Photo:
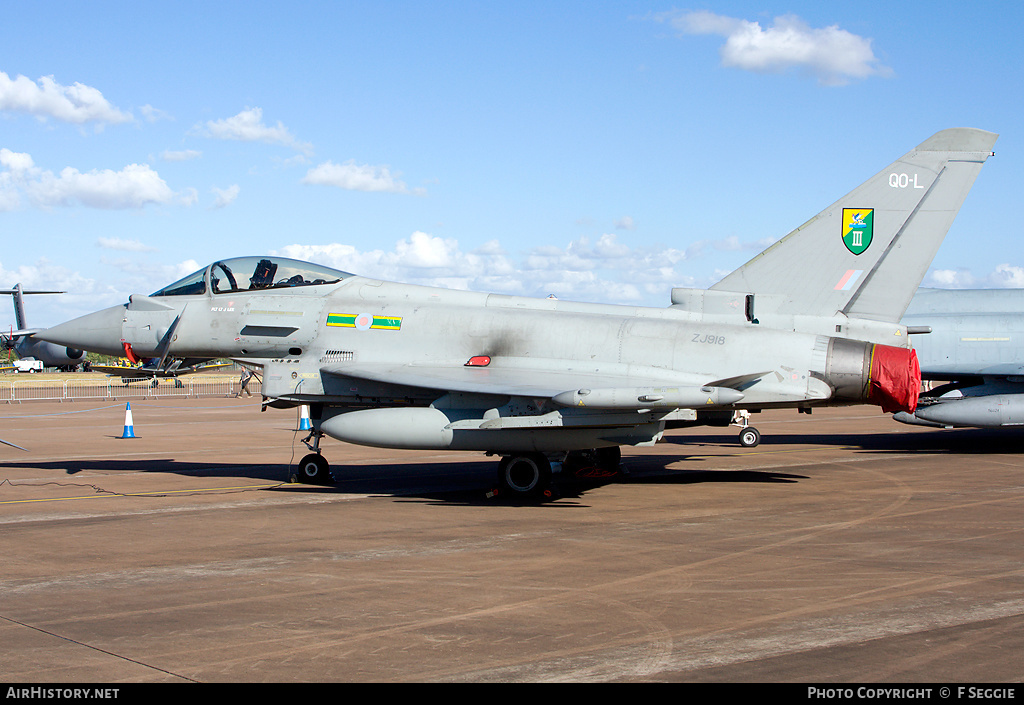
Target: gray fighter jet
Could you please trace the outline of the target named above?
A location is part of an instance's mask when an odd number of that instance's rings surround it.
[[[74,368],[85,361],[83,350],[69,346],[59,345],[39,339],[37,335],[41,330],[27,328],[23,295],[46,294],[59,294],[65,292],[53,291],[22,290],[21,284],[16,284],[12,289],[0,290],[0,294],[11,294],[14,300],[15,320],[16,329],[6,333],[0,333],[0,347],[4,350],[14,350],[20,358],[41,360],[46,367]]]
[[[930,329],[930,334],[915,338],[923,379],[945,382],[921,396],[917,410],[898,412],[894,417],[903,423],[942,427],[973,426],[977,427],[1024,426],[1024,290],[953,290],[921,289],[914,298],[903,319],[904,324],[915,328]]]
[[[154,357],[229,358],[263,369],[263,392],[274,407],[310,404],[312,428],[299,474],[313,482],[331,477],[318,445],[324,435],[352,443],[392,448],[472,450],[499,455],[499,487],[518,496],[542,492],[554,470],[587,465],[611,471],[619,466],[619,448],[657,443],[668,425],[693,423],[698,412],[869,403],[889,412],[915,410],[921,380],[916,357],[900,319],[997,138],[992,132],[961,128],[939,132],[707,290],[674,289],[667,308],[617,306],[449,290],[386,282],[277,257],[246,257],[217,262],[150,295],[61,324],[44,332],[47,340],[100,352]]]

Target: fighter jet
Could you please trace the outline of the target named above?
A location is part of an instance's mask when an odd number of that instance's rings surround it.
[[[945,382],[921,396],[916,411],[901,411],[895,415],[896,420],[910,424],[943,427],[991,427],[1024,425],[1024,305],[1024,290],[954,290],[920,289],[903,318],[904,325],[930,330],[929,334],[915,338],[923,379]]]
[[[21,359],[34,359],[42,361],[45,366],[50,367],[70,368],[75,367],[84,361],[84,351],[70,346],[57,345],[40,339],[36,336],[41,330],[27,328],[23,296],[27,294],[59,294],[65,292],[57,291],[24,291],[19,283],[12,289],[0,290],[0,294],[9,294],[13,296],[17,330],[12,329],[7,333],[0,333],[0,346],[4,350],[14,350]]]
[[[381,281],[294,260],[260,256],[221,260],[147,296],[133,294],[127,302],[48,329],[45,339],[108,354],[234,359],[263,370],[263,393],[272,407],[309,404],[312,427],[299,474],[311,483],[330,479],[330,468],[319,447],[324,436],[358,444],[391,448],[471,450],[501,456],[498,468],[499,491],[529,497],[546,489],[553,473],[590,465],[613,472],[619,465],[620,447],[655,444],[668,426],[693,422],[701,412],[869,403],[890,412],[915,410],[920,383],[918,362],[901,317],[998,136],[982,130],[959,128],[937,133],[707,290],[673,289],[668,308],[619,306],[449,290]]]

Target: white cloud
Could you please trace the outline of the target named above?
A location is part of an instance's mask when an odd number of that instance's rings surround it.
[[[973,277],[965,270],[951,270],[946,269],[932,271],[926,279],[927,285],[934,286],[941,288],[964,288],[974,285]]]
[[[410,190],[405,183],[399,180],[397,174],[392,174],[388,166],[357,165],[352,159],[342,164],[336,164],[331,161],[325,162],[309,170],[301,182],[305,184],[327,185],[349,190],[406,194],[411,193],[421,195],[425,193],[425,189],[419,188]]]
[[[202,156],[202,152],[198,150],[180,150],[176,151],[172,150],[166,150],[161,153],[161,158],[166,161],[176,162],[187,161],[197,159]]]
[[[1014,266],[1007,264],[1000,264],[988,278],[989,283],[994,287],[1003,288],[1024,288],[1024,267]]]
[[[417,231],[408,238],[399,240],[391,251],[377,250],[362,252],[349,245],[338,243],[326,245],[290,245],[274,254],[317,262],[357,274],[394,281],[445,286],[464,289],[475,288],[471,283],[478,277],[487,278],[514,274],[515,268],[496,242],[492,241],[469,253],[463,252],[456,240],[443,238]]]
[[[616,229],[621,230],[633,230],[637,227],[633,218],[629,216],[626,216],[615,221],[614,225]]]
[[[968,268],[946,269],[932,270],[925,279],[923,286],[954,289],[973,288],[1024,288],[1024,267],[1003,263],[996,266],[993,271],[986,275],[976,276]]]
[[[725,43],[720,50],[723,65],[762,73],[781,72],[794,67],[802,69],[814,75],[823,85],[844,85],[851,79],[864,79],[875,75],[886,76],[891,74],[891,70],[881,64],[871,48],[872,40],[861,37],[833,25],[820,29],[812,28],[798,17],[791,15],[778,16],[767,30],[757,22],[723,16],[707,11],[664,13],[660,18],[667,19],[674,28],[686,34],[712,34],[725,37]]]
[[[32,327],[50,325],[118,302],[124,298],[115,292],[115,287],[107,281],[98,281],[41,258],[33,265],[22,264],[13,269],[6,269],[0,261],[0,282],[21,283],[24,289],[40,289],[68,292],[60,295],[34,297],[27,307],[27,324]],[[75,302],[77,306],[68,304]]]
[[[681,264],[704,252],[704,248],[682,250],[662,247],[631,247],[618,242],[614,234],[604,234],[594,242],[583,236],[563,246],[548,245],[536,247],[517,256],[509,255],[495,239],[470,252],[463,251],[457,240],[417,232],[399,242],[390,250],[360,251],[350,245],[339,243],[324,245],[291,244],[272,254],[315,262],[360,275],[392,281],[457,289],[542,297],[554,293],[559,299],[640,305],[667,305],[670,287],[708,285],[717,279],[698,284],[692,277],[681,271]]]
[[[131,164],[116,172],[108,169],[83,173],[71,167],[66,167],[56,176],[50,172],[44,172],[38,180],[28,185],[27,192],[35,203],[46,206],[66,206],[78,203],[91,207],[109,209],[139,208],[150,203],[171,203],[176,195],[149,165]]]
[[[132,115],[116,108],[109,103],[98,89],[77,82],[70,86],[65,86],[56,82],[53,76],[41,77],[36,83],[21,74],[12,80],[5,72],[0,72],[0,110],[29,113],[41,119],[52,118],[66,122],[80,124],[88,122],[109,123],[121,123],[133,120]]]
[[[247,108],[234,116],[229,118],[207,122],[203,131],[207,135],[217,139],[267,143],[284,145],[303,153],[308,154],[312,152],[312,144],[298,141],[280,121],[273,128],[262,123],[262,108]]]
[[[137,240],[127,240],[119,238],[101,237],[97,239],[97,246],[104,249],[134,252],[155,252],[156,248],[145,245]]]
[[[80,204],[89,207],[105,209],[125,209],[140,208],[150,204],[180,204],[189,205],[197,199],[194,188],[175,193],[158,174],[146,164],[129,164],[119,171],[107,169],[83,173],[71,167],[66,167],[57,174],[37,167],[29,154],[16,153],[5,148],[0,150],[0,210],[13,210],[21,205],[22,197],[27,198],[33,205],[43,207],[69,206]]]
[[[9,169],[15,177],[31,172],[34,168],[34,162],[30,155],[26,153],[17,153],[3,147],[0,151],[0,165]]]
[[[216,195],[216,199],[213,208],[220,208],[226,207],[235,201],[240,192],[240,187],[236,184],[225,189],[221,189],[216,187],[212,187],[212,192]]]
[[[147,122],[153,123],[162,120],[173,120],[172,116],[166,111],[153,107],[152,105],[146,104],[141,107],[140,110]]]

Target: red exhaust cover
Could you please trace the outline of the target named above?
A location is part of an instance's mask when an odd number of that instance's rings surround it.
[[[911,413],[916,409],[921,383],[920,365],[915,350],[875,344],[872,349],[868,399],[881,407],[883,411],[888,413],[900,411]]]

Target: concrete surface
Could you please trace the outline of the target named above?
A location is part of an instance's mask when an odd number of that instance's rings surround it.
[[[325,440],[324,451],[343,477],[334,488],[286,483],[290,468],[303,454],[296,412],[260,410],[252,398],[132,402],[135,439],[123,439],[124,403],[0,405],[0,436],[30,452],[0,446],[0,677],[11,682],[588,681],[875,682],[946,683],[1019,681],[1024,675],[1024,469],[1019,432],[902,427],[872,407],[754,415],[763,443],[752,450],[737,445],[735,428],[676,431],[655,448],[623,450],[627,475],[614,481],[565,481],[552,501],[524,505],[489,496],[497,462],[480,454],[376,450]]]

